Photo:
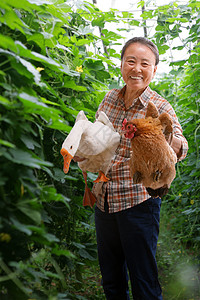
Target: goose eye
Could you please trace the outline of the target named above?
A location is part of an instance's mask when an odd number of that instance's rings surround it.
[[[72,146],[69,148],[72,149],[74,147]]]

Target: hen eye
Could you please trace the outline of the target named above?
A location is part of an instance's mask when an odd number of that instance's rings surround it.
[[[127,128],[128,129],[130,130],[132,128],[131,125],[128,125]]]

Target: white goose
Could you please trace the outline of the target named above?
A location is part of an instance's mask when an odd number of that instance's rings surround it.
[[[92,172],[94,173],[99,172],[99,177],[93,182],[106,182],[110,179],[106,177],[109,167],[110,163],[119,144],[120,140],[120,134],[116,132],[112,124],[105,113],[101,111],[97,120],[93,123],[88,120],[83,111],[80,111],[77,116],[75,124],[67,137],[63,143],[61,153],[64,159],[64,167],[63,169],[66,174],[68,172],[70,163],[73,158],[77,157],[79,158],[78,167],[82,170],[85,182],[85,192],[83,202],[84,206],[88,205],[92,207],[96,201],[95,197],[89,189],[87,185],[87,175],[86,171]]]

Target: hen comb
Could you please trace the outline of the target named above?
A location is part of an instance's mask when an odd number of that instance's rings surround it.
[[[122,126],[122,130],[125,130],[125,127],[127,123],[127,121],[126,117],[123,121]]]

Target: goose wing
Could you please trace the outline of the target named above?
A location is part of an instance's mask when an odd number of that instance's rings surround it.
[[[82,155],[86,155],[84,157],[94,156],[99,154],[103,152],[107,149],[113,148],[113,144],[116,149],[116,146],[119,142],[120,137],[119,133],[118,133],[114,131],[109,127],[100,122],[94,122],[96,123],[91,123],[83,133],[82,136],[80,143],[79,150],[82,154]]]

